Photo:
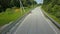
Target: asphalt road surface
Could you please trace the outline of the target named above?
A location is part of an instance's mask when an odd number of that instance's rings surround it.
[[[26,17],[24,20],[19,26],[14,33],[15,34],[58,34],[58,32],[54,27],[56,26],[53,27],[52,25],[45,16],[44,16],[40,7],[39,7],[35,8],[35,9],[31,11],[31,13],[27,16]]]

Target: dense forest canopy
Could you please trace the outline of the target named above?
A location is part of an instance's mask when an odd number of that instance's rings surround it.
[[[21,1],[24,7],[26,7],[30,6],[34,4],[37,4],[36,1],[33,0],[0,0],[0,12],[5,11],[7,9],[5,8],[10,8],[16,6],[16,7],[20,7],[20,1]]]

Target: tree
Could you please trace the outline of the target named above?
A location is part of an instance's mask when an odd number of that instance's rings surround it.
[[[9,7],[10,0],[0,0],[0,5],[1,5],[0,9],[1,9],[0,11],[1,12],[3,10],[6,11],[4,10],[8,7]]]
[[[6,9],[6,8],[10,8],[16,6],[16,7],[20,7],[20,0],[0,0],[0,12],[3,11],[7,10]],[[34,4],[35,4],[37,3],[33,0],[21,0],[24,7],[28,7]]]

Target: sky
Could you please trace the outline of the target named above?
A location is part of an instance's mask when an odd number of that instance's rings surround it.
[[[43,0],[35,0],[38,4],[41,3],[43,3]]]

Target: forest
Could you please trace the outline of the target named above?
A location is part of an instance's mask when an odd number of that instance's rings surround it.
[[[28,7],[34,4],[36,4],[36,1],[32,0],[0,0],[0,12],[4,11],[8,8],[16,7],[20,7],[21,3],[20,5],[20,1],[21,1],[24,7]]]

